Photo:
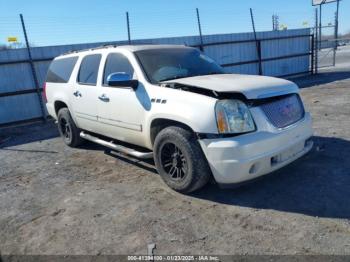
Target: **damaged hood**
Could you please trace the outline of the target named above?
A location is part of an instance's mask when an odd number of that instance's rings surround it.
[[[230,74],[218,74],[214,75],[207,75],[184,78],[166,81],[161,83],[176,83],[209,90],[212,90],[218,93],[241,93],[248,99],[254,99],[263,98],[298,92],[298,86],[293,82],[283,79],[273,77],[252,75]]]

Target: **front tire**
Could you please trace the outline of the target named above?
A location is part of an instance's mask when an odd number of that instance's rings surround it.
[[[205,185],[209,180],[211,172],[206,159],[194,134],[190,131],[180,127],[172,126],[164,129],[157,135],[154,144],[154,158],[157,170],[165,183],[174,190],[183,193],[188,193],[197,190]]]
[[[83,143],[83,140],[80,136],[80,131],[81,131],[75,124],[72,118],[68,109],[69,108],[63,108],[59,110],[58,115],[58,126],[59,132],[65,143],[67,145],[71,147],[76,147]]]

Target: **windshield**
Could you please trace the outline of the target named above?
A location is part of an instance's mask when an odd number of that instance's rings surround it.
[[[137,51],[135,53],[141,64],[150,82],[154,84],[164,81],[187,77],[197,76],[201,75],[218,74],[224,73],[223,69],[212,59],[203,54],[196,49],[188,48],[164,48],[160,49],[153,49]]]

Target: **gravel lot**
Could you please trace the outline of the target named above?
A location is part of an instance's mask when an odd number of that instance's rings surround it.
[[[0,130],[0,254],[146,254],[148,244],[156,243],[155,254],[350,254],[350,74],[346,72],[337,72],[297,80],[303,88],[301,94],[314,119],[315,147],[311,153],[294,163],[259,181],[235,189],[223,190],[212,184],[192,195],[182,195],[168,189],[157,174],[152,163],[139,161],[116,153],[110,154],[102,147],[88,143],[78,150],[66,147],[59,137],[54,123],[40,124]]]

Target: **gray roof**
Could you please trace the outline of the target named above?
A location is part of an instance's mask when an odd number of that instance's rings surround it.
[[[126,49],[132,52],[143,50],[157,49],[174,48],[186,48],[186,46],[184,45],[175,45],[157,44],[149,44],[147,45],[125,45],[119,46],[116,48],[121,48]],[[187,48],[189,48],[188,46]]]
[[[176,45],[158,44],[149,44],[145,45],[119,45],[121,46],[115,45],[108,45],[91,48],[80,50],[76,50],[65,53],[59,56],[58,57],[76,53],[87,52],[95,50],[112,48],[123,49],[129,50],[130,52],[134,52],[142,50],[162,49],[171,48],[193,48],[183,45]]]

